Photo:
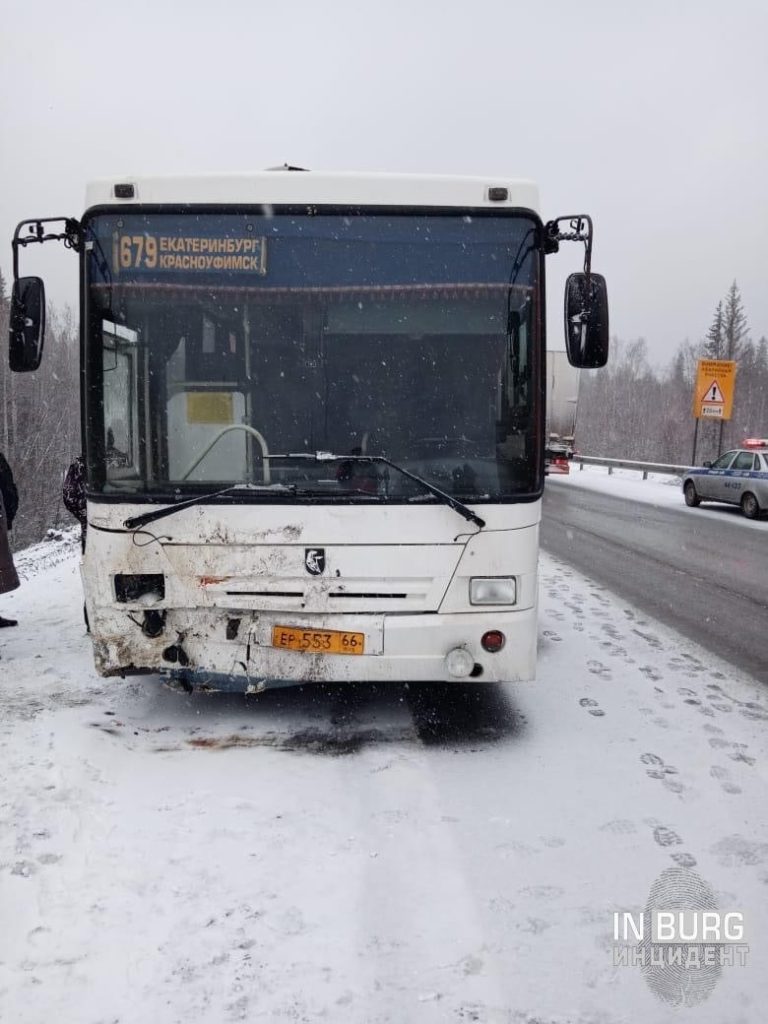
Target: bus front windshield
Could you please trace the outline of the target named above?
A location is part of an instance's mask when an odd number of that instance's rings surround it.
[[[537,224],[531,216],[388,211],[312,212],[305,209],[252,212],[113,212],[93,214],[87,222],[86,289],[86,432],[89,491],[128,498],[199,493],[236,484],[256,484],[248,500],[269,500],[270,494],[312,495],[314,500],[412,499],[419,489],[414,480],[364,456],[383,456],[458,499],[477,502],[519,500],[540,492],[542,455],[540,255]],[[356,459],[312,461],[279,456],[320,451]]]

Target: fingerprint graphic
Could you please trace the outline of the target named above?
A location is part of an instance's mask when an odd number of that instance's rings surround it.
[[[647,932],[639,946],[643,949],[642,970],[649,987],[659,999],[675,1007],[693,1007],[703,1002],[710,996],[722,973],[720,958],[721,946],[712,944],[683,944],[681,958],[679,945],[672,947],[667,943],[653,943]],[[718,911],[718,906],[714,891],[695,871],[683,866],[675,866],[665,870],[652,884],[645,909],[645,920],[650,922],[653,911]],[[711,963],[706,962],[705,950],[715,950],[715,955],[710,954]],[[673,950],[679,954],[673,963]],[[699,966],[688,966],[692,961]]]

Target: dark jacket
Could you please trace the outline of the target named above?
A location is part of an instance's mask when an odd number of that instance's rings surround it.
[[[6,519],[6,527],[10,532],[18,507],[18,492],[13,477],[11,469],[3,454],[0,452],[0,493],[2,496]]]
[[[79,455],[69,467],[65,475],[63,483],[63,502],[68,511],[80,522],[84,530],[86,523],[85,470],[83,458]]]
[[[19,587],[19,580],[14,565],[7,534],[10,528],[18,506],[18,495],[10,468],[4,457],[0,453],[0,595]]]

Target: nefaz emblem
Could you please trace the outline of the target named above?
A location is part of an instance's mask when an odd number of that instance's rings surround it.
[[[319,575],[323,573],[325,568],[325,550],[322,548],[307,548],[305,551],[305,567],[308,572],[313,575]]]

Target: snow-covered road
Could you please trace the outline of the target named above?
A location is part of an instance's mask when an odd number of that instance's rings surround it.
[[[539,680],[532,684],[453,692],[396,686],[365,690],[331,687],[273,691],[254,698],[176,693],[151,680],[102,680],[96,676],[82,622],[76,544],[67,539],[34,548],[19,559],[24,585],[0,609],[19,616],[19,628],[0,632],[0,820],[0,1018],[16,1024],[89,1024],[251,1021],[412,1022],[478,1021],[541,1024],[687,1021],[738,1024],[763,1022],[768,970],[768,695],[762,688],[552,559],[542,558]],[[721,909],[745,912],[750,966],[725,967],[703,987],[691,980],[688,1009],[672,1006],[675,986],[636,967],[614,966],[613,912],[642,910],[654,881],[668,868],[699,876],[715,890]]]

